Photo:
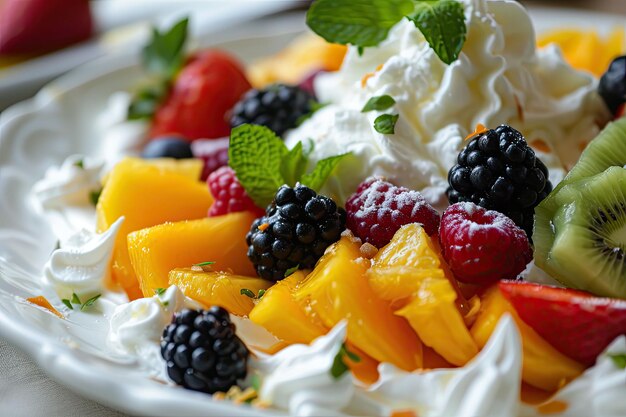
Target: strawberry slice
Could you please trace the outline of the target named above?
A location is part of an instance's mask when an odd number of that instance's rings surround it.
[[[191,141],[200,138],[217,138],[229,135],[230,129],[227,114],[237,102],[243,94],[252,87],[249,83],[240,64],[232,56],[217,50],[206,50],[192,57],[176,78],[171,92],[164,103],[156,111],[150,133],[150,138],[175,134],[180,135]]]
[[[626,300],[596,297],[586,292],[518,281],[499,281],[499,287],[504,296],[511,302],[521,319],[561,353],[588,366],[592,365],[600,353],[618,336],[626,333]]]

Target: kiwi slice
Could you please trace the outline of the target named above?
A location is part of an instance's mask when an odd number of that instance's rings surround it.
[[[626,299],[626,169],[619,167],[610,167],[604,172],[578,181],[566,184],[557,192],[553,193],[536,208],[535,228],[533,236],[535,243],[535,263],[566,286],[588,291],[598,295]]]
[[[626,163],[626,118],[621,118],[608,124],[600,133],[596,138],[592,140],[582,153],[578,161],[561,183],[558,184],[554,191],[559,190],[567,184],[601,173],[611,166],[616,166],[623,167]]]

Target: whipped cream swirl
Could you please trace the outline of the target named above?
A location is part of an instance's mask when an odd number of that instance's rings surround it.
[[[33,190],[34,195],[44,209],[59,208],[70,205],[84,205],[89,204],[89,200],[90,192],[96,191],[100,189],[100,177],[104,164],[101,160],[81,155],[71,155],[59,166],[54,166],[49,168],[46,172],[44,178],[39,181],[34,185]]]
[[[593,138],[610,116],[596,91],[596,81],[591,75],[572,69],[554,46],[537,51],[532,23],[526,10],[515,1],[462,0],[468,32],[466,41],[458,60],[448,65],[441,61],[412,22],[404,18],[392,28],[387,39],[376,47],[366,48],[361,57],[355,47],[350,47],[339,72],[320,75],[314,82],[319,101],[329,103],[287,136],[287,146],[292,147],[299,141],[313,140],[315,145],[311,158],[315,161],[344,152],[352,152],[352,157],[343,161],[322,192],[343,202],[355,190],[360,182],[370,175],[381,175],[398,185],[421,191],[430,203],[442,208],[446,203],[447,173],[454,164],[464,138],[472,132],[478,123],[493,128],[501,124],[508,124],[521,131],[550,170],[553,184],[561,180],[567,168],[577,161],[582,146]],[[380,134],[374,128],[374,119],[382,113],[400,114],[393,136]],[[389,94],[397,104],[381,112],[360,112],[369,98]]]
[[[506,314],[500,320],[488,343],[478,355],[464,367],[453,369],[445,369],[410,373],[400,370],[389,364],[379,365],[380,379],[370,390],[370,395],[389,406],[389,412],[394,409],[412,409],[421,417],[447,417],[470,416],[491,417],[516,416],[518,411],[521,373],[522,349],[520,335],[512,318]]]
[[[288,410],[291,416],[303,416],[342,415],[340,411],[348,405],[353,398],[355,387],[352,375],[348,372],[336,380],[331,374],[331,370],[335,357],[341,348],[346,336],[346,322],[341,322],[327,334],[318,338],[309,345],[298,344],[289,346],[272,356],[259,354],[259,358],[253,365],[263,376],[263,383],[259,394],[261,399],[270,403],[279,408]]]
[[[117,234],[125,217],[120,217],[107,231],[101,234],[95,234],[86,230],[82,230],[62,242],[60,248],[53,252],[44,268],[44,275],[47,282],[52,285],[61,298],[70,298],[73,292],[85,296],[101,293],[108,278],[110,263]]]

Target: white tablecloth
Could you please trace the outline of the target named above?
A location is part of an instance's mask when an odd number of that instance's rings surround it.
[[[124,417],[125,415],[112,410],[97,403],[79,396],[58,383],[52,380],[24,353],[0,338],[0,416],[22,417],[61,417]]]

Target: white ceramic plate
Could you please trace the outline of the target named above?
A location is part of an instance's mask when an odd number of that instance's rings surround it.
[[[29,192],[34,182],[42,177],[47,167],[60,164],[69,154],[98,155],[105,145],[93,117],[103,110],[111,93],[131,87],[140,75],[135,57],[113,56],[87,65],[63,77],[42,90],[35,98],[12,107],[0,115],[0,335],[31,354],[37,363],[51,376],[77,392],[106,405],[128,413],[157,416],[179,415],[226,416],[264,415],[264,411],[212,401],[210,396],[164,385],[148,377],[122,357],[115,357],[104,349],[107,323],[98,315],[74,314],[67,320],[59,320],[46,312],[24,302],[24,298],[44,294],[60,310],[64,308],[55,294],[48,293],[40,284],[41,270],[57,240],[51,229],[29,201]],[[206,43],[230,50],[246,62],[279,50],[304,28],[301,15],[248,26],[240,31],[235,39],[214,38]],[[542,9],[531,13],[540,29],[552,26],[592,26],[604,30],[625,21],[619,17],[560,10],[556,12]]]

